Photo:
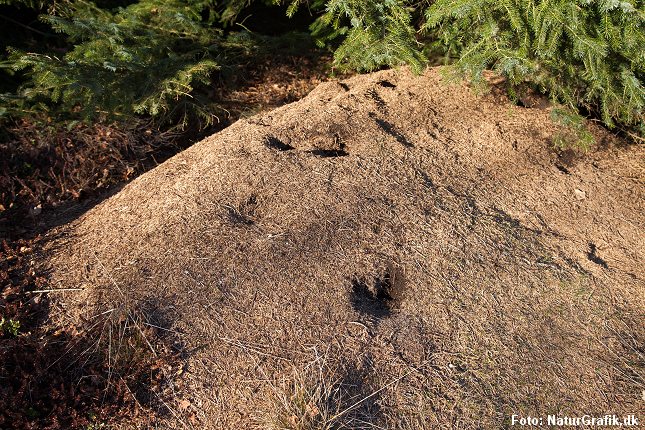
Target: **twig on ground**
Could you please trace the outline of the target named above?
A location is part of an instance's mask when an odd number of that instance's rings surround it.
[[[60,292],[81,291],[86,290],[83,288],[63,288],[61,289],[47,289],[30,291],[26,291],[26,293],[31,294],[43,293]]]

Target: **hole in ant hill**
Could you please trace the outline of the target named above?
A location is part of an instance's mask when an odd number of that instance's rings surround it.
[[[560,164],[556,164],[555,167],[561,172],[567,175],[570,175],[570,171],[565,167]]]
[[[352,288],[350,294],[350,302],[354,310],[355,310],[361,314],[378,320],[390,316],[392,311],[388,302],[389,295],[385,292],[375,293],[363,280],[356,279],[352,281]]]
[[[237,209],[233,208],[228,208],[228,216],[231,223],[238,225],[245,225],[249,226],[254,224],[254,222],[251,218],[246,215],[242,213]]]
[[[376,278],[370,286],[365,280],[357,278],[353,280],[350,293],[350,303],[354,310],[365,316],[378,320],[390,316],[393,311],[398,307],[401,301],[405,287],[405,282],[402,272],[390,265],[383,275]]]
[[[237,208],[231,206],[227,207],[229,221],[234,224],[249,226],[255,224],[255,220],[259,203],[257,197],[252,194],[249,198],[239,204]]]
[[[342,149],[333,150],[321,149],[313,149],[315,150],[306,151],[316,156],[323,158],[328,158],[348,156],[349,154],[348,152]]]
[[[348,84],[341,82],[339,84],[343,90],[348,91],[350,90],[350,88]]]
[[[408,148],[413,148],[414,144],[403,134],[397,130],[395,126],[387,121],[379,118],[372,111],[368,115],[375,120],[376,124],[386,133],[395,138],[397,142]]]
[[[531,106],[528,106],[521,98],[517,98],[519,99],[515,100],[515,105],[519,107],[525,108],[529,108]]]
[[[590,244],[589,242],[589,250],[587,253],[587,258],[592,262],[599,265],[605,269],[609,269],[607,262],[603,259],[597,255],[597,248],[595,244],[591,242]]]
[[[267,136],[264,140],[264,144],[269,148],[280,151],[287,151],[295,149],[294,147],[282,141],[274,136]]]
[[[333,133],[333,138],[334,142],[333,145],[329,145],[333,148],[318,148],[311,150],[305,151],[319,157],[323,158],[327,158],[348,156],[350,154],[345,150],[346,146],[341,137],[338,133]]]
[[[382,112],[386,112],[387,110],[387,105],[385,101],[374,89],[371,89],[367,91],[367,95],[374,101],[378,109]]]
[[[386,88],[396,88],[396,85],[386,80],[382,80],[378,82],[379,85]]]

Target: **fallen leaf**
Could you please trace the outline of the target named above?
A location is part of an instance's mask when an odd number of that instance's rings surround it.
[[[185,411],[187,409],[191,406],[191,402],[185,399],[184,399],[180,401],[179,400],[178,406],[181,411]]]
[[[306,407],[306,412],[313,418],[317,417],[320,413],[320,411],[318,407],[312,401],[308,403]]]

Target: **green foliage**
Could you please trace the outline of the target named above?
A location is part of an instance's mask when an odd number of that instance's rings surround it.
[[[608,127],[619,126],[642,135],[645,100],[645,14],[642,0],[308,0],[140,0],[122,8],[118,0],[105,0],[102,8],[86,0],[62,0],[42,19],[67,39],[69,50],[36,53],[13,50],[8,62],[0,62],[0,69],[8,66],[27,77],[18,94],[0,95],[0,113],[29,112],[34,109],[51,109],[82,117],[146,115],[185,123],[187,112],[196,112],[208,123],[213,113],[196,89],[208,87],[211,73],[262,55],[276,45],[263,36],[229,31],[235,24],[244,25],[244,10],[255,5],[285,5],[289,17],[305,6],[313,13],[311,31],[320,45],[334,49],[334,63],[338,68],[366,71],[408,63],[418,73],[426,66],[428,53],[436,55],[438,49],[454,61],[452,67],[458,76],[466,76],[476,83],[484,83],[483,71],[491,68],[506,77],[511,94],[530,86],[548,94],[567,114],[554,114],[558,120],[575,130],[579,140],[588,142],[581,119],[572,119],[577,111],[599,117]],[[0,4],[43,6],[38,0],[0,0]]]
[[[561,108],[553,118],[573,129],[582,146],[589,145],[590,135],[584,128],[580,117],[572,119],[579,109],[597,116],[610,128],[616,125],[642,131],[645,94],[643,83],[645,76],[645,14],[641,0],[450,0],[422,1],[388,0],[375,2],[367,0],[326,0],[324,14],[311,26],[314,33],[324,44],[338,39],[342,41],[335,51],[335,62],[337,66],[364,71],[406,63],[419,72],[426,61],[424,52],[437,53],[437,46],[450,58],[455,58],[453,69],[459,77],[467,77],[475,83],[485,85],[483,71],[491,68],[507,78],[510,94],[516,94],[528,85],[548,94]],[[293,0],[289,10],[293,11],[304,0]],[[313,1],[313,6],[323,9],[319,1]],[[424,39],[419,38],[419,31],[425,31]]]
[[[342,40],[335,52],[335,63],[342,67],[364,71],[405,63],[420,71],[425,63],[424,53],[440,46],[449,58],[454,58],[453,70],[477,84],[484,84],[483,71],[491,68],[507,78],[510,92],[515,93],[528,85],[548,94],[561,108],[554,118],[576,131],[577,138],[583,146],[589,144],[590,135],[585,131],[580,118],[574,120],[572,115],[580,110],[599,116],[608,127],[618,125],[636,130],[643,129],[645,61],[645,14],[641,0],[502,0],[444,0],[415,2],[402,0],[371,1],[367,0],[326,0],[324,13],[312,26],[313,31],[324,43],[336,39]],[[418,43],[418,30],[423,30],[427,38],[424,44]],[[295,9],[302,0],[294,0],[289,10]],[[414,17],[425,16],[425,24]]]
[[[556,108],[551,111],[551,119],[555,122],[565,126],[565,131],[558,133],[555,137],[553,143],[554,147],[561,150],[574,146],[580,149],[587,150],[591,147],[594,142],[594,136],[586,129],[584,118],[570,109],[564,108]]]
[[[83,117],[94,118],[99,115],[116,116],[139,114],[166,117],[184,117],[190,110],[196,110],[207,123],[212,115],[190,94],[196,85],[208,83],[209,74],[219,67],[217,60],[223,50],[235,50],[220,33],[200,25],[202,6],[199,2],[144,0],[112,13],[85,1],[77,1],[69,4],[55,15],[46,15],[42,18],[58,32],[66,34],[73,48],[61,56],[51,53],[41,54],[12,51],[10,58],[16,71],[25,71],[30,81],[20,89],[20,96],[31,105],[39,102],[56,103],[59,110],[70,112],[78,110]]]
[[[67,48],[51,48],[38,53],[10,48],[8,61],[0,62],[0,68],[24,77],[22,86],[14,94],[0,94],[0,116],[30,115],[36,112],[46,112],[59,119],[127,119],[136,115],[152,116],[158,122],[185,126],[190,118],[197,117],[202,125],[210,125],[218,111],[217,102],[208,98],[213,72],[227,72],[247,62],[249,58],[258,59],[276,50],[285,53],[301,48],[309,42],[299,34],[289,34],[279,37],[268,37],[240,31],[234,32],[224,29],[251,0],[140,0],[124,7],[116,7],[120,0],[103,0],[104,8],[86,0],[61,0],[40,19],[66,39]],[[31,0],[0,0],[4,2],[32,4]]]
[[[619,124],[629,127],[636,127],[643,122],[643,110],[645,106],[645,92],[643,86],[645,75],[645,18],[642,1],[636,0],[501,0],[439,0],[426,11],[426,28],[434,31],[449,50],[460,57],[454,64],[455,70],[477,82],[482,82],[482,71],[491,68],[506,77],[511,85],[520,86],[527,82],[534,85],[570,110],[575,111],[580,107],[589,112],[597,113],[609,127]],[[569,119],[562,121],[574,126]]]
[[[317,37],[321,46],[338,39],[343,41],[335,47],[334,62],[338,68],[369,72],[385,66],[395,66],[406,64],[418,73],[423,69],[427,61],[422,52],[422,45],[416,41],[416,31],[412,23],[414,8],[405,0],[395,0],[374,1],[369,0],[328,0],[324,5],[324,12],[311,27],[313,35]],[[302,0],[294,0],[286,11],[292,15],[299,6]],[[322,9],[323,1],[315,1],[309,6],[315,10]]]
[[[10,319],[6,320],[3,316],[0,320],[0,334],[7,334],[13,336],[18,336],[20,325],[20,321]]]

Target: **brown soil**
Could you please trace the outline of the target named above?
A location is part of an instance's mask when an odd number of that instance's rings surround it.
[[[437,68],[419,77],[401,69],[322,84],[302,101],[241,121],[163,163],[53,235],[42,263],[50,268],[52,288],[77,288],[81,291],[59,292],[51,317],[63,327],[106,321],[103,326],[154,327],[181,349],[185,362],[176,384],[150,392],[166,408],[157,425],[170,428],[497,428],[510,424],[511,415],[643,414],[645,319],[643,255],[643,146],[628,146],[602,130],[594,130],[601,144],[587,155],[554,152],[551,139],[560,131],[549,119],[549,107],[521,108],[494,94],[479,97],[464,85],[444,86]],[[104,345],[114,360],[124,350],[117,335]],[[143,350],[154,350],[157,341],[141,330]]]

